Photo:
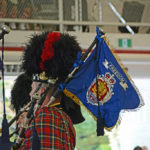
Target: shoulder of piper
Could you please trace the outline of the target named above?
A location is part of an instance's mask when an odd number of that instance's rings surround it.
[[[35,119],[49,118],[49,117],[61,120],[66,120],[70,121],[70,118],[63,110],[60,103],[57,104],[48,106],[43,106],[45,107],[41,108],[36,112]]]

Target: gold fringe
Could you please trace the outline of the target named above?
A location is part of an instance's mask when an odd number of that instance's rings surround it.
[[[135,89],[138,94],[138,95],[140,99],[140,104],[138,108],[137,109],[143,106],[144,104],[143,98],[142,97],[138,89],[135,85],[135,84],[130,76],[127,72],[124,66],[121,62],[119,57],[115,52],[112,46],[110,46],[109,42],[106,36],[103,36],[103,38],[107,45],[111,51],[113,55],[116,59],[118,63],[121,67],[124,72],[130,81],[132,85]],[[135,110],[134,108],[133,110]]]
[[[80,101],[79,98],[72,93],[66,89],[64,89],[63,92],[66,96],[72,99],[76,104],[80,105]]]
[[[143,106],[144,106],[144,102],[142,97],[138,89],[135,85],[135,84],[130,76],[127,72],[123,64],[121,63],[120,58],[115,52],[115,51],[111,45],[110,47],[110,44],[106,36],[103,36],[103,38],[107,45],[111,51],[113,55],[116,59],[118,63],[121,67],[124,72],[130,81],[132,85],[136,91],[140,99],[140,103],[138,107],[134,109],[125,109],[120,112],[121,113],[132,111],[136,111]],[[119,114],[118,120],[115,126],[120,124],[121,122],[121,117]],[[113,128],[112,126],[111,130]]]
[[[86,107],[80,100],[78,97],[66,89],[64,89],[63,92],[66,96],[72,99],[75,103],[84,107],[93,118],[96,122],[97,119]],[[117,122],[113,127],[107,128],[109,127],[104,127],[107,131],[111,131],[115,126],[119,124],[119,118]]]
[[[66,89],[64,89],[63,92],[66,96],[72,99],[75,103],[84,107],[90,114],[94,119],[95,120],[97,120],[95,116],[87,109],[77,96],[72,93]]]

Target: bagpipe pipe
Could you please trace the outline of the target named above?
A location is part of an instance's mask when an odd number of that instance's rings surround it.
[[[15,150],[17,150],[19,148],[23,138],[24,138],[24,134],[26,130],[27,126],[28,128],[29,123],[32,119],[34,110],[34,107],[38,99],[39,101],[40,97],[38,93],[37,95],[37,93],[40,88],[42,83],[39,83],[33,95],[30,106],[28,110],[25,118],[25,122],[23,123],[22,127],[19,132],[16,138],[15,144],[14,144],[12,149]]]
[[[17,114],[8,122],[8,126],[11,127],[12,124],[17,120],[18,120],[19,116],[23,113],[28,111],[31,104],[31,100],[30,102],[26,104],[23,108],[21,108]],[[19,130],[17,126],[16,129],[14,132],[9,135],[10,139],[14,134],[18,133],[18,129]]]

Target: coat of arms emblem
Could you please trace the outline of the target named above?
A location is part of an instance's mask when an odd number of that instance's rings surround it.
[[[87,96],[87,101],[92,104],[94,105],[98,105],[98,102],[99,102],[100,105],[102,105],[106,102],[111,99],[112,95],[114,94],[113,91],[114,83],[115,85],[116,81],[113,74],[111,74],[108,72],[104,75],[99,75],[98,73],[97,77],[98,83],[97,82],[98,86],[98,100],[97,102],[97,91],[96,82],[96,78],[94,78],[93,82],[92,82],[87,91],[86,98]]]

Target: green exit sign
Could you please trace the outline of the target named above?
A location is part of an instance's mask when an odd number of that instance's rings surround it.
[[[118,39],[118,46],[121,47],[128,48],[132,46],[132,42],[131,39]]]

